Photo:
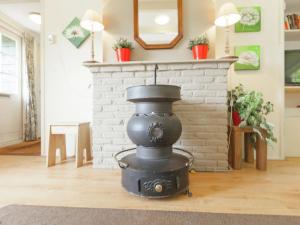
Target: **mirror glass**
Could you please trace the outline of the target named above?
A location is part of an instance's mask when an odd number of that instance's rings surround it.
[[[179,36],[179,19],[178,0],[138,0],[138,37],[147,45],[164,45],[169,44],[175,39]]]

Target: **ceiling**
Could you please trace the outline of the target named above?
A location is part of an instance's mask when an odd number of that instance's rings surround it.
[[[40,2],[34,1],[12,1],[11,3],[8,1],[2,1],[4,2],[3,4],[1,0],[0,2],[0,12],[13,20],[17,23],[28,29],[29,29],[35,32],[40,32],[40,25],[38,25],[34,23],[29,19],[28,14],[31,12],[40,12]]]

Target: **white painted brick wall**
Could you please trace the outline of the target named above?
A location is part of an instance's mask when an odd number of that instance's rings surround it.
[[[180,140],[175,144],[179,147],[192,151],[195,157],[194,168],[201,171],[228,170],[227,111],[226,99],[227,97],[227,71],[230,66],[228,62],[215,62],[195,63],[159,64],[159,68],[157,80],[157,84],[168,84],[181,86],[182,100],[174,104],[173,110],[181,120],[183,128],[183,132]],[[127,148],[134,147],[134,145],[129,139],[126,133],[126,125],[129,119],[134,112],[134,104],[126,101],[126,88],[131,86],[149,84],[153,84],[154,65],[124,65],[116,64],[116,65],[92,67],[91,71],[94,75],[93,86],[94,90],[93,125],[93,138],[94,168],[116,168],[117,166],[112,157],[114,153]]]

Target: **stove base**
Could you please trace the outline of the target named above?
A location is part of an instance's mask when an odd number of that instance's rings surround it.
[[[127,167],[122,169],[122,185],[126,190],[132,194],[149,198],[163,198],[175,196],[182,193],[186,193],[189,194],[189,159],[184,156],[179,154],[173,153],[171,158],[165,159],[153,160],[137,158],[136,154],[132,154],[128,155],[121,159],[122,163],[126,163]]]

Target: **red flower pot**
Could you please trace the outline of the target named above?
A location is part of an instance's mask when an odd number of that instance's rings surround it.
[[[192,47],[193,58],[196,60],[205,59],[207,58],[208,50],[209,49],[208,45],[197,45]]]
[[[232,114],[233,125],[235,126],[239,126],[241,122],[241,119],[239,113],[235,111],[233,111]]]
[[[123,62],[130,61],[131,51],[129,48],[119,48],[121,49],[116,49],[116,54],[118,62]]]

